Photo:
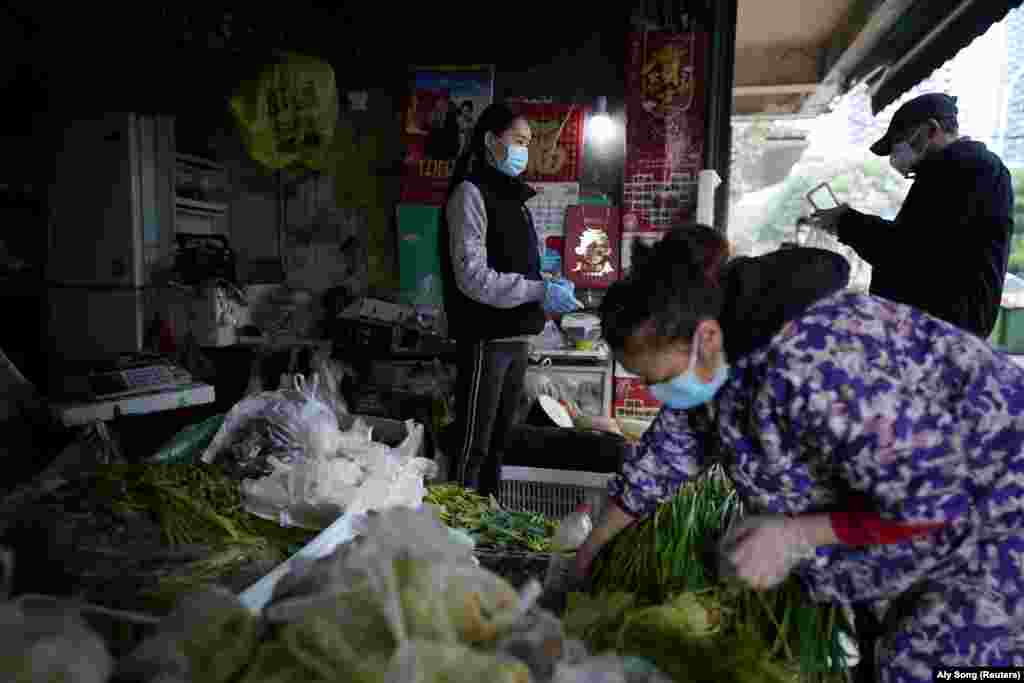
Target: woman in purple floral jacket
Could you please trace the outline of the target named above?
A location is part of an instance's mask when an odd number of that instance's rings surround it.
[[[601,308],[604,334],[620,363],[644,379],[664,407],[609,489],[609,512],[578,553],[578,570],[585,575],[596,553],[622,529],[651,512],[714,462],[721,462],[744,500],[747,518],[729,538],[724,558],[741,578],[756,588],[770,588],[795,571],[814,600],[842,603],[879,620],[874,664],[880,681],[931,681],[938,668],[957,666],[1024,666],[1024,370],[983,340],[907,306],[847,290],[849,264],[833,253],[812,249],[793,249],[725,262],[724,240],[708,227],[694,226],[671,231],[660,243],[635,255],[631,276],[610,288]]]

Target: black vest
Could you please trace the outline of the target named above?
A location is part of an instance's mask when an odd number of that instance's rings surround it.
[[[499,273],[518,273],[533,281],[542,281],[538,238],[533,221],[524,203],[537,193],[521,180],[509,177],[485,165],[467,178],[482,194],[487,214],[486,244],[489,267]],[[439,235],[439,252],[449,335],[453,340],[470,342],[525,335],[536,335],[543,331],[546,319],[541,302],[532,302],[512,308],[498,308],[480,303],[465,296],[457,286],[451,256],[448,221],[443,210]]]

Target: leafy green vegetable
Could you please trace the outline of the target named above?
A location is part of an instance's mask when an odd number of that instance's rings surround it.
[[[91,476],[92,486],[98,500],[115,513],[147,513],[153,515],[160,524],[165,541],[170,545],[204,544],[215,546],[238,545],[272,545],[284,554],[291,545],[308,542],[315,534],[307,530],[285,529],[250,514],[244,510],[238,485],[217,467],[203,464],[125,464],[100,466]]]
[[[489,499],[482,496],[473,491],[454,484],[430,485],[424,502],[440,507],[442,522],[449,527],[467,530],[476,528],[485,512],[491,509],[492,503]]]
[[[636,595],[636,606],[661,606],[671,602],[674,596],[716,589],[726,620],[723,631],[729,637],[741,638],[748,645],[753,642],[765,643],[771,657],[799,670],[806,676],[824,676],[845,670],[845,658],[840,639],[840,633],[853,633],[839,607],[816,604],[810,601],[795,577],[772,591],[756,592],[743,586],[724,583],[715,570],[718,542],[730,524],[742,511],[736,492],[720,467],[715,467],[703,476],[684,487],[674,499],[660,506],[655,514],[619,534],[595,561],[593,587],[595,594],[625,591]]]
[[[550,550],[551,541],[558,524],[546,519],[543,515],[532,513],[493,509],[483,515],[478,526],[470,532],[480,546],[509,547],[522,547],[532,552],[542,553]]]
[[[614,592],[593,596],[581,593],[573,593],[568,596],[568,606],[563,618],[563,626],[567,634],[586,642],[594,653],[601,653],[614,650],[617,645],[619,631],[624,623],[628,613],[636,607],[636,597],[633,593]]]
[[[469,533],[481,548],[495,548],[518,549],[536,553],[550,552],[550,543],[558,524],[540,514],[501,509],[493,499],[486,498],[474,492],[452,484],[430,486],[425,502],[438,506],[441,510],[441,521],[450,527],[461,529]]]
[[[674,499],[660,506],[652,516],[621,532],[596,560],[594,566],[594,587],[596,591],[624,590],[641,593],[653,603],[659,603],[680,592],[699,591],[716,584],[714,568],[709,560],[713,556],[718,541],[730,521],[740,510],[739,498],[721,468],[715,468],[707,474],[683,488]]]
[[[723,597],[713,590],[698,594],[683,594],[667,604],[652,607],[638,603],[635,595],[626,593],[609,593],[598,596],[571,594],[563,622],[567,635],[584,640],[595,653],[615,652],[623,656],[639,657],[650,661],[661,671],[679,681],[723,681],[793,683],[797,678],[796,673],[772,661],[769,647],[755,631],[727,632],[720,630],[724,622],[725,608],[719,601]]]

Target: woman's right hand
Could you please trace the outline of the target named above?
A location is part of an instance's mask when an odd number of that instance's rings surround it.
[[[607,512],[602,523],[594,528],[584,543],[577,549],[574,567],[574,580],[583,581],[589,578],[594,560],[604,547],[621,531],[635,522],[636,518],[626,512],[617,504],[609,499],[607,507]]]
[[[577,549],[575,557],[574,574],[574,580],[580,582],[585,582],[590,576],[594,560],[599,552],[601,548],[591,542],[592,535],[586,542]]]
[[[575,287],[570,281],[559,278],[544,279],[545,293],[543,304],[544,310],[550,314],[564,314],[573,312],[582,307],[580,303],[575,297]]]

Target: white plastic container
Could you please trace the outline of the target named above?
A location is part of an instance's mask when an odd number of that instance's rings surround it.
[[[573,342],[578,350],[591,350],[601,336],[601,322],[599,317],[593,314],[585,313],[572,313],[562,317],[562,328],[569,340]]]

